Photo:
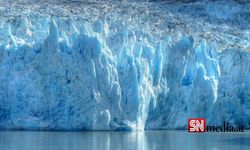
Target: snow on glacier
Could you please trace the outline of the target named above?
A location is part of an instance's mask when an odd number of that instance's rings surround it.
[[[73,130],[132,130],[155,129],[186,129],[188,117],[206,117],[208,122],[216,125],[226,121],[234,125],[244,124],[248,129],[250,125],[250,57],[249,48],[250,32],[246,17],[242,17],[241,24],[235,24],[233,17],[243,14],[247,15],[250,5],[235,4],[235,2],[217,5],[212,2],[207,5],[203,2],[183,3],[139,3],[121,2],[124,8],[118,3],[114,2],[82,4],[83,2],[76,3],[79,7],[67,5],[60,8],[60,4],[55,5],[49,3],[47,8],[38,1],[36,5],[31,0],[24,4],[19,2],[13,8],[10,1],[2,4],[6,7],[0,7],[2,14],[0,24],[0,129]],[[222,18],[223,11],[230,12]],[[227,23],[221,25],[219,19]],[[23,11],[26,6],[28,11]]]

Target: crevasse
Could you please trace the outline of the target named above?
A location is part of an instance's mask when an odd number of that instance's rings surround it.
[[[216,43],[206,39],[178,31],[170,33],[160,39],[147,33],[133,29],[121,22],[115,22],[103,20],[87,21],[58,17],[22,17],[12,22],[3,21],[0,25],[0,129],[59,130],[133,130],[156,129],[183,129],[187,127],[187,119],[191,117],[205,117],[209,123],[217,125],[227,121],[234,125],[244,124],[248,129],[250,125],[250,63],[250,53],[244,49],[238,48],[227,48],[222,50]]]

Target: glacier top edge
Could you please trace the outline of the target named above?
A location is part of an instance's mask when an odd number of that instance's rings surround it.
[[[0,29],[4,30],[6,29],[2,25],[10,23],[12,27],[16,28],[16,21],[27,17],[29,21],[35,18],[57,18],[67,20],[72,20],[77,24],[83,24],[86,22],[97,22],[95,21],[106,22],[110,27],[113,25],[118,26],[123,25],[131,31],[141,35],[143,37],[152,37],[152,39],[165,40],[166,36],[181,33],[191,35],[197,39],[205,39],[213,43],[214,41],[221,51],[228,48],[235,48],[250,51],[250,43],[248,42],[250,39],[250,3],[239,1],[218,1],[214,2],[208,1],[195,1],[183,3],[175,1],[158,2],[112,1],[76,1],[56,0],[51,2],[47,0],[39,1],[32,0],[16,1],[9,0],[5,1],[0,1]],[[44,28],[45,32],[49,28]]]

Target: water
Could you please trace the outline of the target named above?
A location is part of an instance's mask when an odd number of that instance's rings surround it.
[[[176,149],[201,150],[205,149],[212,150],[238,150],[236,149],[245,150],[250,150],[250,132],[240,133],[215,133],[195,134],[191,134],[186,131],[156,131],[134,132],[41,132],[19,131],[5,131],[0,133],[0,150],[64,150],[68,149],[73,150],[110,150],[108,149],[117,150],[163,150],[178,150]]]

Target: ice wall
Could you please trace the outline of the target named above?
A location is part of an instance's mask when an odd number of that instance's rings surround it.
[[[224,36],[227,45],[221,48],[221,43],[199,35],[195,32],[186,33],[179,28],[163,35],[154,35],[151,29],[140,29],[136,23],[129,25],[122,21],[103,19],[86,20],[81,18],[50,16],[40,16],[34,15],[17,17],[10,21],[3,20],[0,25],[0,129],[73,130],[127,130],[160,129],[182,129],[187,127],[187,118],[192,117],[205,117],[209,123],[216,125],[226,121],[234,125],[244,124],[246,128],[250,128],[250,54],[246,47],[230,47],[232,37]],[[241,42],[249,41],[250,36],[241,40]],[[173,28],[167,25],[161,28],[168,29]]]

